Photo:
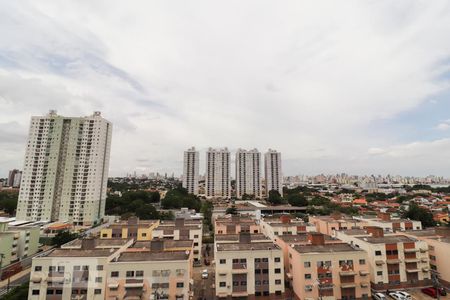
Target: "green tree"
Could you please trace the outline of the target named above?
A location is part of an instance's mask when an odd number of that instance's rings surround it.
[[[408,218],[412,220],[421,221],[422,225],[425,227],[431,227],[436,225],[436,223],[433,219],[433,216],[431,212],[424,208],[420,207],[415,203],[411,203],[408,208],[408,210],[403,213],[403,218]]]
[[[210,201],[204,201],[202,204],[200,212],[203,214],[204,218],[204,222],[205,226],[208,226],[209,230],[212,230],[213,228],[212,221],[213,203]]]
[[[225,214],[237,215],[236,214],[238,213],[236,208],[233,204],[231,207],[227,208]]]
[[[276,190],[270,190],[269,193],[268,202],[273,205],[277,205],[285,203],[284,199],[281,197],[280,193]]]
[[[66,230],[58,232],[54,237],[53,236],[52,243],[55,245],[59,247],[60,246],[77,238],[78,238],[79,235],[76,233],[72,233],[67,230]]]
[[[287,195],[287,199],[288,203],[294,206],[307,206],[308,204],[308,202],[306,198],[303,194],[298,194],[291,194]]]
[[[309,205],[317,206],[321,206],[330,204],[331,201],[328,198],[320,196],[315,196],[309,201]]]

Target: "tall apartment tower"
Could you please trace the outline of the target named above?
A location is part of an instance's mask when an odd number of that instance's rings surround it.
[[[238,149],[236,153],[236,159],[235,163],[236,169],[236,196],[239,200],[245,194],[252,195],[256,198],[260,199],[262,197],[261,174],[261,153],[256,149],[251,150],[247,151],[242,149]]]
[[[199,168],[199,152],[193,147],[184,152],[183,176],[182,186],[190,193],[196,195],[198,194],[199,169]]]
[[[7,186],[12,187],[14,186],[14,182],[15,182],[17,177],[20,177],[19,173],[22,173],[19,170],[15,169],[11,170],[10,169],[8,176]]]
[[[230,198],[231,196],[230,166],[230,153],[227,148],[221,149],[217,149],[209,148],[206,154],[206,176],[205,180],[206,198]]]
[[[266,191],[267,196],[271,190],[277,190],[282,197],[283,193],[283,183],[282,170],[281,157],[281,153],[275,150],[269,149],[265,154],[265,169]]]
[[[26,220],[67,221],[77,225],[90,225],[104,217],[112,128],[112,124],[101,116],[100,112],[94,112],[93,116],[81,117],[64,117],[56,114],[52,109],[47,116],[32,116],[30,126],[16,216],[17,220]]]

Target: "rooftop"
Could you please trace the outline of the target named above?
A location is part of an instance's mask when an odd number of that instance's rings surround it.
[[[360,251],[364,251],[361,249],[355,248],[345,243],[339,243],[337,244],[315,245],[295,245],[294,248],[297,252],[302,253],[328,253],[345,252]]]
[[[253,242],[249,243],[227,243],[217,244],[217,251],[233,251],[260,250],[271,250],[276,249],[276,250],[280,249],[279,247],[272,242]]]
[[[146,251],[144,252],[125,252],[121,253],[117,260],[119,262],[124,262],[145,261],[164,261],[183,260],[187,260],[190,256],[190,252],[188,251]]]
[[[45,256],[47,257],[107,257],[113,254],[116,250],[111,248],[112,249],[90,249],[86,250],[76,249],[55,249]]]

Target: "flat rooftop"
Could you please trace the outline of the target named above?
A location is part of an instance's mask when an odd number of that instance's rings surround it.
[[[215,240],[216,242],[225,241],[239,241],[239,234],[217,234],[219,235],[215,235]],[[251,241],[270,241],[270,239],[263,234],[259,233],[255,233],[250,235]]]
[[[190,240],[172,240],[166,239],[168,240],[163,239],[163,241],[164,249],[168,249],[181,247],[184,248],[188,248],[192,247],[194,241]],[[129,248],[143,248],[150,249],[151,247],[151,242],[153,241],[137,241]]]
[[[117,260],[119,262],[126,262],[147,261],[161,261],[186,260],[190,258],[190,253],[185,251],[149,251],[145,252],[122,252]]]
[[[345,243],[339,243],[337,244],[315,245],[295,245],[294,248],[297,252],[302,253],[329,253],[348,252],[359,251],[363,251],[365,250],[355,248]]]
[[[217,251],[243,251],[250,250],[254,251],[261,250],[271,250],[276,249],[276,250],[280,249],[277,245],[272,242],[254,242],[250,243],[221,243],[217,244]]]
[[[124,245],[130,240],[128,239],[117,238],[107,239],[101,239],[97,238],[95,239],[94,240],[93,247],[96,248],[119,248]],[[70,248],[81,249],[82,247],[82,241],[81,239],[78,239],[71,241],[61,246],[62,249],[66,249]]]
[[[76,249],[55,249],[45,256],[47,257],[107,257],[113,254],[116,250],[111,248],[112,249],[90,249],[86,250]]]

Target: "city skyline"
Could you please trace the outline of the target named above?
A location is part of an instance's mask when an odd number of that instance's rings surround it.
[[[181,173],[182,159],[180,153],[193,144],[201,151],[210,147],[227,146],[230,150],[275,147],[282,153],[285,175],[325,173],[428,175],[450,176],[450,87],[449,65],[450,3],[438,1],[352,1],[347,3],[294,1],[282,3],[260,2],[216,4],[204,2],[170,4],[140,2],[130,5],[123,3],[69,3],[13,1],[3,3],[0,9],[0,33],[4,38],[0,43],[0,173],[6,175],[9,170],[21,168],[30,116],[43,114],[49,109],[55,109],[63,115],[76,116],[99,110],[115,125],[112,148],[110,174],[117,177],[131,171]],[[253,13],[255,6],[259,7],[258,14]]]

